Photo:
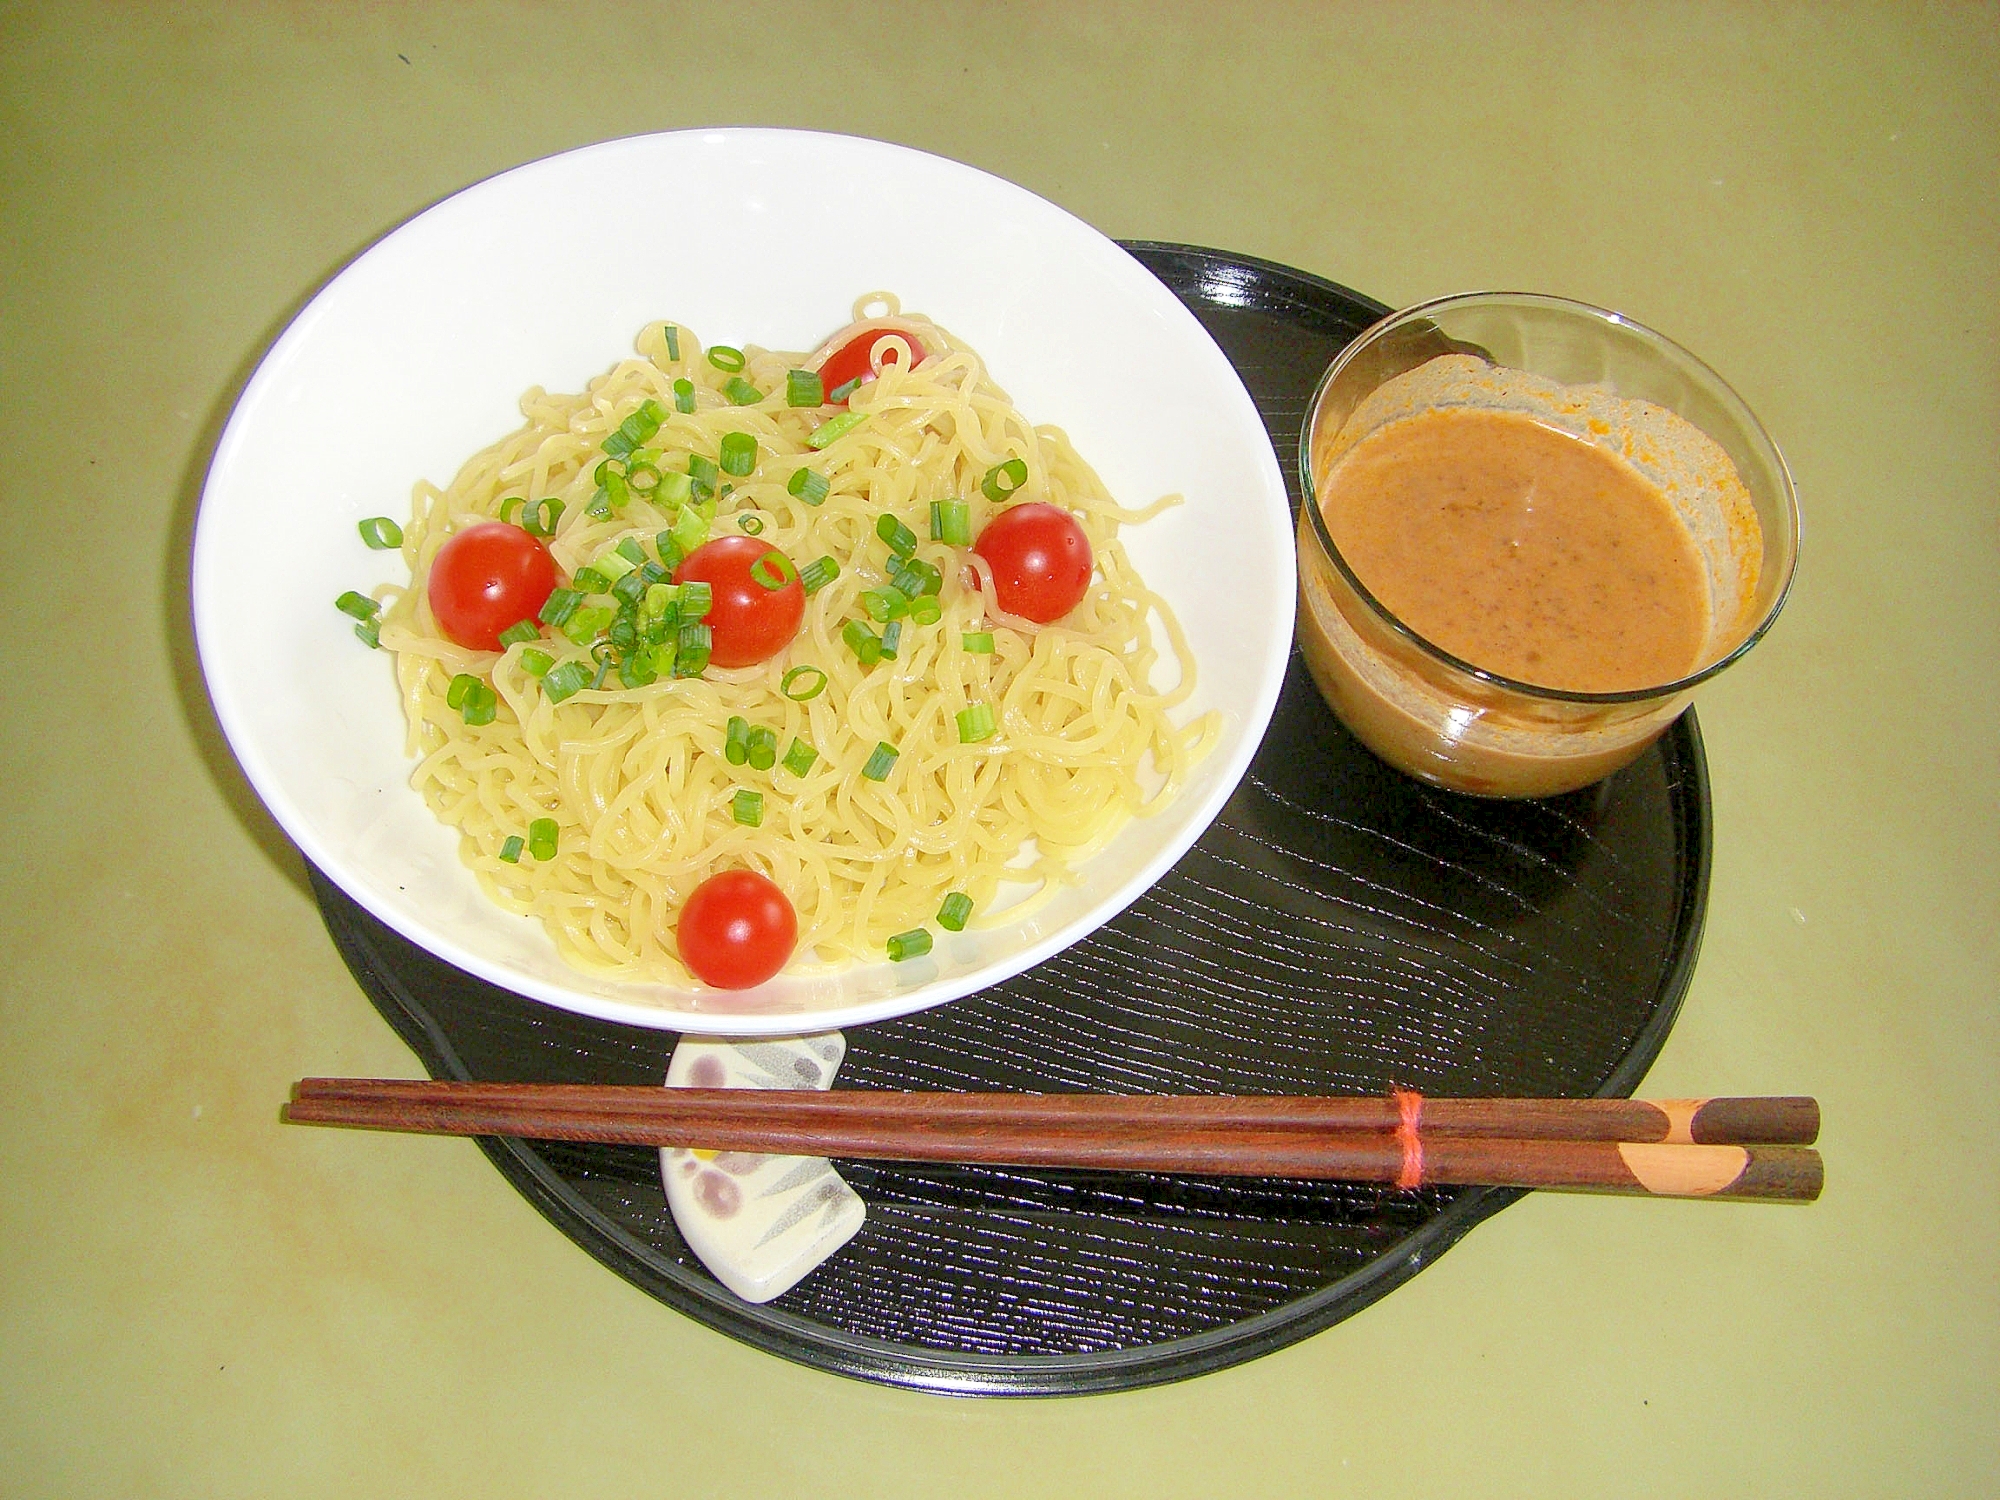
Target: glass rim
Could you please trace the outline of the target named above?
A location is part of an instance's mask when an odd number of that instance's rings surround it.
[[[1787,598],[1796,574],[1800,526],[1795,484],[1781,450],[1742,396],[1713,368],[1678,343],[1646,325],[1608,309],[1551,294],[1484,291],[1440,296],[1385,315],[1349,342],[1320,377],[1307,404],[1298,444],[1302,506],[1321,550],[1349,586],[1380,621],[1427,656],[1475,680],[1504,691],[1550,702],[1606,706],[1662,700],[1692,690],[1740,658],[1770,630]],[[1435,643],[1404,622],[1362,583],[1334,542],[1320,506],[1312,470],[1312,437],[1323,399],[1333,383],[1359,353],[1393,327],[1443,309],[1482,302],[1529,304],[1587,316],[1626,329],[1666,348],[1710,380],[1733,404],[1769,451],[1782,486],[1783,505],[1793,541],[1784,574],[1760,619],[1739,643],[1721,657],[1695,672],[1656,686],[1610,692],[1570,690],[1529,683],[1472,664]]]

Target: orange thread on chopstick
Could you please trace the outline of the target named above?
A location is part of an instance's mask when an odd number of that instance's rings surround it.
[[[1423,1096],[1418,1092],[1392,1088],[1392,1097],[1398,1106],[1399,1118],[1396,1136],[1402,1152],[1401,1166],[1394,1185],[1398,1190],[1410,1190],[1422,1186],[1424,1173],[1424,1155],[1420,1127]]]

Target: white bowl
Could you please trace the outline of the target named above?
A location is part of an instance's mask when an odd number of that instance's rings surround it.
[[[194,619],[203,667],[219,719],[252,785],[305,856],[385,924],[452,964],[523,996],[610,1021],[709,1034],[775,1034],[864,1024],[956,998],[1040,963],[1116,915],[1170,868],[1212,821],[1242,776],[1273,711],[1292,641],[1295,577],[1289,510],[1277,461],[1249,394],[1198,320],[1144,267],[1095,229],[1021,188],[959,164],[884,143],[804,132],[729,129],[654,135],[596,145],[521,167],[454,195],[387,236],[332,280],[273,345],[231,417],[206,481],[193,551]],[[458,859],[456,840],[412,790],[390,657],[363,649],[331,602],[341,591],[403,581],[400,554],[363,549],[355,525],[373,514],[404,518],[416,480],[448,481],[466,457],[517,427],[525,388],[573,391],[626,355],[645,322],[667,316],[712,341],[806,349],[845,320],[856,297],[880,288],[969,341],[1030,421],[1060,425],[1126,505],[1178,490],[1187,503],[1122,534],[1132,560],[1179,614],[1200,668],[1192,712],[1220,709],[1226,731],[1167,812],[1129,825],[1064,893],[1009,926],[941,936],[931,955],[731,993],[595,980],[566,966],[539,925],[493,906]]]

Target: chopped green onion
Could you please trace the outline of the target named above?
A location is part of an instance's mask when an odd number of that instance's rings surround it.
[[[368,621],[378,614],[382,606],[379,602],[356,591],[350,590],[340,595],[335,602],[335,608],[357,620]]]
[[[500,520],[504,522],[511,522],[513,509],[526,505],[525,497],[517,496],[512,496],[502,500],[498,514]]]
[[[849,620],[842,626],[842,638],[864,667],[871,667],[882,659],[882,647],[880,639],[859,621]]]
[[[955,932],[963,930],[973,907],[972,898],[961,892],[953,891],[945,897],[935,918],[940,926]]]
[[[720,467],[723,472],[739,477],[749,476],[756,468],[757,442],[752,434],[741,432],[730,432],[723,436],[720,443]]]
[[[787,492],[809,505],[817,506],[823,502],[830,490],[830,483],[824,475],[803,467],[794,472],[787,484]]]
[[[607,637],[608,643],[620,653],[635,651],[638,644],[636,610],[635,606],[620,609],[609,627]]]
[[[691,498],[693,491],[692,481],[688,475],[679,471],[671,471],[663,474],[660,482],[649,497],[656,506],[672,509],[681,505]]]
[[[911,601],[908,617],[913,624],[924,625],[935,623],[941,616],[941,605],[936,596],[925,594]]]
[[[796,776],[803,777],[808,773],[817,758],[817,751],[808,743],[800,738],[795,738],[789,747],[782,763],[784,768]]]
[[[680,360],[679,339],[679,331],[677,326],[670,323],[663,325],[663,333],[666,344],[669,359],[675,361]]]
[[[658,674],[651,661],[650,652],[629,650],[618,661],[618,673],[621,683],[629,690],[649,685],[656,680]]]
[[[833,417],[816,429],[807,439],[808,446],[817,451],[823,450],[867,420],[867,413],[847,411]]]
[[[733,405],[742,406],[755,405],[762,401],[765,394],[740,376],[732,376],[724,385],[723,390],[726,397]]]
[[[878,742],[861,772],[864,778],[879,782],[886,780],[900,753],[886,742]]]
[[[539,618],[546,624],[559,629],[564,626],[582,603],[584,596],[580,591],[565,587],[558,587],[552,590],[539,613]]]
[[[683,414],[692,414],[696,409],[696,389],[692,381],[684,378],[675,380],[673,387],[676,409]]]
[[[372,649],[379,649],[380,620],[374,618],[370,618],[358,622],[354,627],[355,636]]]
[[[557,497],[549,496],[528,503],[523,509],[520,522],[521,527],[532,535],[545,538],[554,535],[558,522],[566,507],[564,502]]]
[[[460,710],[466,701],[468,693],[479,686],[479,679],[469,674],[460,673],[455,675],[448,684],[446,695],[446,706],[453,710]]]
[[[619,428],[604,441],[601,450],[614,457],[623,457],[644,444],[656,433],[665,415],[656,401],[648,398],[620,424]]]
[[[890,961],[899,962],[929,954],[932,947],[932,937],[927,929],[918,928],[893,936],[887,940],[886,948]]]
[[[963,546],[971,543],[969,504],[963,500],[949,499],[933,503],[933,538],[950,545]]]
[[[712,630],[706,623],[683,623],[680,629],[674,673],[676,677],[698,677],[708,666],[712,650]]]
[[[781,552],[773,549],[759,556],[748,569],[750,578],[765,590],[774,592],[784,588],[798,575],[789,558]],[[756,529],[761,531],[761,525]]]
[[[711,583],[701,580],[694,580],[680,585],[679,606],[681,617],[684,623],[694,623],[704,619],[712,606],[713,590]]]
[[[569,658],[547,671],[542,678],[543,693],[551,703],[560,703],[587,686],[591,676],[591,668],[581,660]]]
[[[738,765],[744,764],[748,757],[750,726],[743,716],[731,716],[727,722],[724,749],[725,758],[729,764]]]
[[[624,482],[632,493],[647,497],[653,495],[664,477],[663,472],[652,462],[635,462],[626,471]]]
[[[528,842],[529,850],[538,861],[549,861],[557,855],[559,844],[559,824],[552,818],[539,818],[532,821],[529,828]]]
[[[990,706],[983,703],[975,703],[955,715],[960,742],[965,745],[990,739],[996,731],[995,717]]]
[[[982,491],[988,499],[997,502],[1003,501],[1021,488],[1027,480],[1029,470],[1024,460],[1015,456],[988,470],[981,482]]]
[[[805,408],[818,407],[825,404],[824,382],[818,373],[801,369],[792,369],[787,371],[787,405],[793,408]]]
[[[899,619],[908,613],[909,605],[908,597],[895,588],[865,590],[859,597],[859,601],[869,617],[879,623]]]
[[[754,828],[760,826],[763,818],[763,797],[761,793],[747,789],[737,789],[732,798],[732,816],[738,824]]]
[[[771,769],[776,762],[776,731],[769,726],[753,726],[749,732],[747,751],[748,762],[753,769],[762,771]]]
[[[992,654],[995,649],[995,641],[992,632],[988,631],[962,633],[961,642],[963,649],[969,653],[978,654]]]
[[[918,540],[914,532],[891,513],[885,512],[879,517],[875,528],[879,538],[886,543],[897,556],[906,558],[913,553]]]
[[[678,652],[676,641],[669,639],[652,644],[643,653],[647,664],[657,678],[677,676]]]
[[[825,671],[816,665],[800,664],[792,667],[786,671],[781,680],[780,690],[782,695],[792,702],[807,702],[820,695],[827,687],[829,679]],[[793,685],[803,679],[807,682],[804,688],[795,692]]]
[[[585,606],[575,611],[563,628],[564,635],[575,644],[581,646],[588,646],[611,625],[618,612],[614,606]]]
[[[707,358],[710,364],[716,368],[728,372],[740,371],[745,367],[746,358],[742,351],[732,346],[718,345],[710,348],[707,352]]]
[[[752,512],[745,512],[738,517],[738,526],[740,531],[749,535],[760,535],[764,529],[764,523],[761,517]],[[774,588],[782,586],[782,580],[777,584],[768,586]]]
[[[498,859],[510,863],[518,863],[526,843],[520,835],[510,835],[503,843],[498,853]]]
[[[927,595],[937,595],[941,590],[942,574],[936,567],[920,558],[909,557],[897,559],[891,569],[891,584],[912,599]]]
[[[688,461],[687,473],[698,483],[706,484],[712,489],[718,479],[719,471],[716,462],[702,455],[690,453]]]
[[[838,564],[829,554],[812,562],[800,571],[800,578],[806,592],[809,596],[838,576],[839,570]]]
[[[612,579],[594,566],[586,566],[577,570],[572,577],[572,587],[583,594],[603,594],[609,592]]]
[[[547,652],[533,648],[523,649],[519,659],[522,669],[530,675],[539,679],[544,677],[554,665],[554,657]]]
[[[497,695],[492,688],[481,683],[475,693],[469,695],[461,712],[463,721],[466,725],[476,727],[493,723],[497,713]]]
[[[709,529],[708,521],[696,506],[688,505],[680,510],[669,533],[682,558],[693,552],[707,540]]]
[[[650,584],[644,573],[636,569],[627,571],[613,583],[611,593],[622,605],[636,608]]]
[[[642,566],[649,561],[640,542],[635,537],[627,536],[622,538],[613,550],[615,554],[634,567]]]
[[[863,375],[856,375],[827,394],[827,404],[839,404],[845,402],[864,381]]]
[[[540,628],[533,618],[525,618],[499,633],[498,638],[503,647],[517,643],[523,643],[540,639]]]
[[[898,619],[890,621],[884,625],[881,634],[881,652],[884,659],[897,660],[903,622]]]
[[[393,520],[385,516],[367,518],[359,523],[359,532],[365,544],[372,550],[386,550],[398,547],[402,544],[403,534],[399,525]]]

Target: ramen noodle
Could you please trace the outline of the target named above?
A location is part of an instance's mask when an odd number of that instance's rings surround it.
[[[798,913],[792,974],[882,960],[893,936],[933,925],[947,896],[977,924],[1049,895],[1131,818],[1159,810],[1218,734],[1218,716],[1171,717],[1193,689],[1196,668],[1172,611],[1132,570],[1117,534],[1175,501],[1122,509],[1059,429],[1028,423],[962,342],[879,293],[857,304],[858,329],[906,330],[923,357],[882,362],[841,408],[814,396],[818,355],[703,346],[685,326],[650,324],[629,357],[574,396],[527,391],[522,429],[471,458],[444,490],[420,483],[402,542],[413,585],[385,591],[378,641],[395,655],[417,791],[461,839],[462,857],[495,902],[540,921],[568,963],[597,976],[681,986],[694,982],[675,952],[676,913],[711,873],[747,867],[774,879]],[[810,588],[797,637],[757,666],[647,674],[647,593],[700,538],[749,533],[785,553]],[[593,590],[560,628],[539,618],[499,653],[464,649],[441,632],[425,592],[433,556],[455,532],[496,518],[544,532],[563,581]],[[1082,603],[1043,626],[1000,610],[988,566],[964,544],[1002,509],[1033,500],[1060,506],[1084,528],[1095,562]],[[629,599],[624,647],[591,629]]]

